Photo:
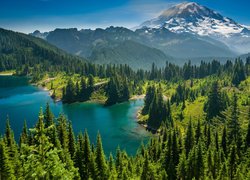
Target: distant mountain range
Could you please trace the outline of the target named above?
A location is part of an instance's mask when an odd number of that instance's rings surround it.
[[[204,37],[210,37],[218,40],[224,43],[233,51],[240,53],[248,53],[250,50],[250,30],[248,26],[242,25],[227,17],[223,16],[217,12],[193,2],[187,2],[178,4],[165,11],[158,17],[151,20],[145,22],[141,24],[138,28],[158,28],[156,29],[165,28],[172,32],[180,34],[187,33],[197,35]]]
[[[53,31],[43,33],[36,31],[30,34],[46,40],[50,43],[70,53],[84,57],[93,62],[107,64],[107,63],[128,64],[135,68],[149,68],[153,61],[160,66],[167,61],[180,63],[184,59],[194,59],[199,60],[211,58],[212,59],[228,59],[233,58],[241,54],[247,54],[250,50],[250,31],[248,27],[240,24],[229,18],[225,17],[214,11],[208,8],[195,3],[186,3],[178,4],[165,11],[158,17],[143,23],[133,30],[122,27],[111,27],[104,29],[99,28],[95,30],[86,29],[78,30],[76,28],[66,29],[56,29]]]

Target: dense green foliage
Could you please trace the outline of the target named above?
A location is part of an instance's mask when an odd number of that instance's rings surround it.
[[[123,78],[115,76],[116,77],[112,77],[108,84],[108,85],[106,89],[108,98],[106,102],[107,105],[112,105],[120,102],[127,101],[129,100],[130,96],[130,90],[129,85],[126,78]]]
[[[60,50],[44,41],[40,39],[20,33],[16,33],[8,30],[0,29],[0,53],[1,51],[0,58],[0,71],[17,69],[17,72],[23,74],[29,74],[33,68],[34,72],[41,73],[45,71],[57,70],[72,71],[74,67],[73,63],[80,63],[84,60],[73,56],[69,55]]]
[[[94,147],[90,142],[86,130],[84,135],[80,134],[75,138],[72,127],[65,117],[61,114],[56,120],[48,107],[48,104],[44,113],[40,111],[37,123],[34,128],[28,130],[25,123],[21,137],[22,140],[17,144],[14,139],[14,134],[7,119],[6,130],[4,135],[0,140],[0,163],[1,161],[0,175],[1,179],[108,179],[195,179],[250,179],[250,164],[249,157],[250,153],[249,138],[250,124],[249,113],[247,117],[248,127],[246,134],[239,125],[237,114],[239,110],[237,104],[237,96],[235,93],[231,107],[232,110],[230,116],[225,118],[225,122],[222,127],[224,132],[220,134],[220,128],[211,125],[204,122],[195,124],[190,120],[183,133],[178,126],[168,127],[164,126],[158,137],[152,138],[147,146],[142,145],[138,150],[137,154],[133,157],[128,156],[125,151],[122,151],[118,148],[114,159],[111,154],[108,159],[104,152],[100,134],[97,135],[97,140]]]
[[[142,114],[145,115],[145,114],[149,114],[149,117],[147,123],[147,128],[152,131],[155,131],[162,125],[160,124],[164,124],[168,126],[173,126],[173,123],[171,113],[170,101],[164,102],[164,100],[161,87],[160,86],[157,90],[155,86],[149,86],[147,89],[146,95],[145,98],[145,102],[144,106],[142,110]]]
[[[71,124],[63,114],[56,119],[47,104],[45,111],[40,111],[37,124],[32,129],[28,129],[25,122],[18,144],[15,139],[7,117],[5,134],[0,139],[0,179],[150,179],[250,179],[250,107],[249,95],[250,57],[244,62],[238,58],[234,63],[228,60],[224,65],[217,61],[212,61],[211,63],[201,62],[200,66],[192,65],[190,61],[182,67],[169,63],[163,68],[157,68],[154,63],[150,71],[139,70],[135,71],[126,65],[95,65],[84,61],[77,57],[68,55],[43,41],[23,34],[15,33],[1,29],[0,45],[0,71],[7,70],[16,70],[17,74],[31,75],[33,82],[37,82],[45,75],[51,78],[64,71],[66,83],[50,84],[50,89],[55,91],[55,86],[60,84],[62,91],[62,100],[66,103],[88,101],[96,91],[103,90],[107,97],[106,104],[111,105],[128,100],[132,94],[143,94],[146,88],[145,103],[141,111],[144,125],[150,130],[159,133],[146,146],[142,145],[135,156],[128,156],[126,152],[117,148],[117,154],[107,157],[102,147],[101,135],[98,133],[95,145],[91,144],[87,132],[81,133],[76,138]],[[96,82],[97,78],[105,81]]]
[[[111,105],[128,100],[131,95],[136,95],[145,93],[145,84],[149,81],[154,81],[159,82],[159,80],[164,87],[167,84],[178,83],[178,85],[175,89],[175,93],[171,95],[170,100],[171,104],[176,103],[177,105],[182,104],[185,109],[185,101],[194,102],[200,96],[208,95],[208,88],[210,89],[209,102],[205,104],[206,111],[212,112],[212,114],[208,114],[207,118],[210,119],[219,113],[215,111],[222,111],[228,106],[228,98],[226,92],[219,93],[218,90],[226,86],[233,86],[238,87],[240,82],[244,81],[249,73],[249,60],[245,63],[240,60],[236,60],[233,64],[230,60],[225,64],[221,64],[217,61],[213,61],[212,63],[207,63],[201,62],[200,66],[192,65],[190,62],[181,67],[169,63],[168,62],[164,68],[157,68],[153,63],[151,71],[146,71],[142,70],[134,71],[126,65],[119,65],[121,66],[111,65],[104,66],[94,65],[91,73],[87,75],[77,71],[78,75],[73,72],[68,73],[62,76],[64,77],[59,76],[57,82],[52,81],[51,83],[45,79],[44,84],[53,92],[53,96],[58,96],[58,94],[63,94],[56,98],[62,98],[64,103],[80,102],[90,100],[93,93],[100,92],[105,96],[104,101],[107,105]],[[225,78],[224,84],[215,85],[217,84],[215,82],[213,90],[208,83],[202,85],[198,88],[193,88],[196,79],[202,79],[216,76],[221,76]],[[244,78],[236,84],[234,84],[234,73],[239,74],[244,73]],[[57,72],[48,72],[47,79],[53,79],[56,77]],[[186,86],[183,82],[187,81],[190,80],[190,86]],[[240,63],[244,71],[237,69]],[[64,78],[65,84],[63,85],[59,82],[64,80],[60,78]],[[33,78],[38,76],[34,75]]]
[[[211,120],[214,117],[220,115],[220,111],[221,112],[226,109],[228,102],[227,103],[227,98],[228,98],[226,94],[224,94],[224,96],[221,95],[219,90],[218,87],[218,82],[214,82],[208,96],[208,100],[205,105],[204,107],[204,111],[208,114],[206,116],[207,120]]]
[[[88,78],[88,80],[86,83],[86,79],[82,77],[79,83],[78,81],[74,84],[75,83],[71,80],[73,79],[69,79],[66,86],[63,90],[63,96],[62,98],[63,102],[68,103],[70,103],[78,101],[85,101],[89,100],[90,97],[92,92],[94,91],[94,79],[92,75],[91,74]]]

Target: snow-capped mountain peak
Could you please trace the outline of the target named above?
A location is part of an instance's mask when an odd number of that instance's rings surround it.
[[[170,18],[178,17],[181,18],[187,18],[199,16],[207,16],[216,15],[218,14],[210,10],[209,9],[199,5],[196,3],[192,2],[188,2],[186,3],[176,4],[178,5],[174,6],[171,8],[164,11],[163,12],[160,16],[161,18],[165,18],[164,17],[169,19]]]
[[[157,28],[166,28],[173,32],[177,33],[181,33],[186,32],[203,36],[218,36],[229,37],[234,34],[239,33],[245,33],[241,31],[247,28],[239,24],[231,19],[223,16],[216,12],[204,6],[198,4],[194,2],[183,2],[185,3],[178,4],[162,12],[160,16],[151,20],[147,21],[140,25],[140,27]]]

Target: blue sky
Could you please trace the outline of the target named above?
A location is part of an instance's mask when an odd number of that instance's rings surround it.
[[[93,29],[99,27],[104,28],[111,25],[118,26],[124,26],[130,28],[138,25],[144,21],[157,16],[164,10],[177,3],[184,2],[181,0],[2,0],[0,8],[0,27],[28,33],[37,29],[43,31],[48,31],[57,28],[65,28],[76,27],[80,29],[85,28],[91,28]],[[250,25],[250,0],[193,0],[198,3],[204,5],[220,13],[233,19],[238,22],[246,25]]]

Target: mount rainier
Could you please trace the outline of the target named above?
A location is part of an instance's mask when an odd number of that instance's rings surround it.
[[[229,18],[223,16],[217,12],[206,7],[193,2],[187,2],[178,4],[164,11],[163,11],[161,15],[151,20],[145,22],[141,24],[138,28],[154,28],[158,29],[161,28],[165,28],[175,33],[189,33],[201,36],[207,36],[219,40],[229,46],[232,51],[236,51],[238,53],[246,53],[250,51],[250,30],[247,26],[240,24]]]

